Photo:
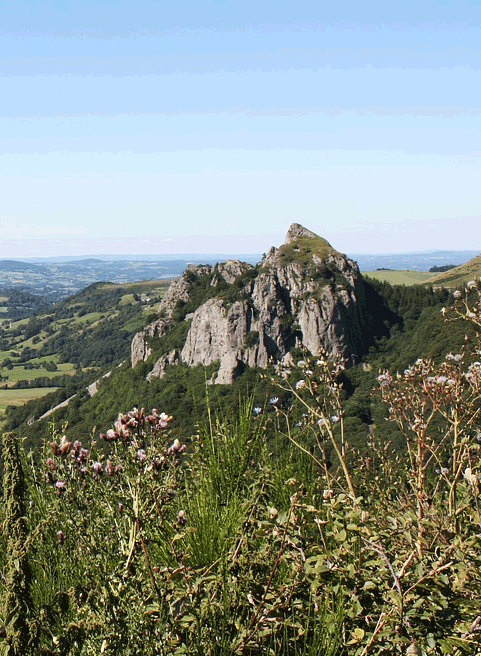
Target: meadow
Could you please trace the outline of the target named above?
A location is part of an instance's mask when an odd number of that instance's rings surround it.
[[[433,274],[428,272],[392,270],[377,270],[375,271],[363,272],[363,276],[384,282],[387,282],[393,285],[415,285],[424,283],[433,277]]]

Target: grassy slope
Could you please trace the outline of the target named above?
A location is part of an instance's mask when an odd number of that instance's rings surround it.
[[[412,285],[425,283],[433,279],[433,274],[428,272],[406,271],[376,270],[378,271],[367,272],[363,272],[363,276],[395,285]]]
[[[468,262],[446,272],[441,273],[434,276],[428,281],[434,284],[452,288],[462,286],[467,282],[481,276],[481,255],[479,255]]]

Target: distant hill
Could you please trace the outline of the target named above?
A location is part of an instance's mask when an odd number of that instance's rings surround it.
[[[437,285],[451,288],[460,286],[471,280],[481,276],[481,254],[479,254],[467,262],[453,269],[442,273],[436,274],[430,278],[427,282]]]
[[[37,264],[33,264],[26,262],[14,260],[0,260],[0,270],[9,271],[15,271],[36,270],[43,273],[45,267]]]
[[[380,268],[404,271],[412,271],[427,272],[434,266],[441,266],[449,264],[453,264],[457,266],[467,262],[479,254],[479,250],[462,251],[444,250],[406,253],[355,254],[353,253],[346,253],[350,258],[357,262],[361,272],[370,272]]]

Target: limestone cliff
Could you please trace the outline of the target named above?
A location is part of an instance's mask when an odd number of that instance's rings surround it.
[[[247,367],[266,367],[270,360],[284,358],[294,346],[305,346],[314,356],[324,349],[329,353],[343,358],[348,365],[353,364],[365,349],[365,337],[372,318],[365,302],[364,283],[356,263],[338,252],[325,240],[298,224],[293,224],[288,231],[285,242],[279,249],[272,248],[257,267],[234,261],[212,266],[190,266],[170,287],[159,308],[159,319],[135,336],[132,345],[132,365],[145,361],[156,351],[159,357],[148,377],[163,376],[166,367],[182,362],[190,366],[220,363],[213,383],[230,383]]]

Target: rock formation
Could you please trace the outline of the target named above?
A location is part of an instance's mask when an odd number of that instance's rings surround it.
[[[270,360],[285,358],[292,348],[303,345],[315,356],[325,349],[329,354],[343,358],[347,365],[353,364],[365,348],[365,336],[372,319],[366,307],[363,280],[356,263],[338,252],[325,240],[297,223],[289,227],[284,244],[279,248],[272,248],[257,267],[233,260],[213,266],[189,266],[181,277],[173,281],[159,308],[159,319],[135,336],[132,345],[132,366],[147,360],[157,351],[158,357],[148,377],[163,376],[167,366],[173,366],[181,362],[190,366],[220,363],[213,383],[230,383],[247,367],[266,367]]]

